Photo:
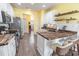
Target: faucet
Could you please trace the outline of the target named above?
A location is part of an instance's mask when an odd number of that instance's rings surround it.
[[[65,30],[67,26],[64,25],[62,29]]]

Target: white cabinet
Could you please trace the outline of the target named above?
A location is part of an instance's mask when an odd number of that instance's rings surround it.
[[[40,55],[45,56],[50,56],[51,54],[52,52],[53,54],[53,50],[48,46],[48,40],[41,36],[42,35],[37,34],[37,49],[40,54]]]
[[[54,19],[55,20],[54,14],[55,16],[55,12],[51,11],[46,13],[45,13],[44,17],[43,24],[51,24],[55,23]]]
[[[15,35],[10,41],[8,45],[8,49],[9,57],[10,55],[13,56],[16,54],[16,50],[15,39]]]
[[[6,12],[7,13],[11,16],[11,21],[13,21],[12,16],[13,18],[14,14],[13,9],[11,5],[7,3],[0,3],[0,22],[2,22],[1,10]]]
[[[8,56],[8,46],[6,45],[4,46],[0,46],[0,56]]]
[[[15,40],[15,36],[14,36],[9,40],[7,45],[0,46],[0,56],[15,56],[16,52],[16,47]]]
[[[44,41],[43,37],[42,37],[38,35],[37,36],[37,46],[38,52],[42,55],[44,55],[44,51],[43,53],[44,49]]]
[[[0,12],[0,22],[2,22],[2,18],[1,9]]]

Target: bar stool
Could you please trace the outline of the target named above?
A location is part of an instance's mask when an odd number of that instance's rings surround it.
[[[58,47],[57,47],[56,51],[57,55],[62,56],[64,56],[68,53],[69,49],[68,48],[62,49]]]
[[[77,49],[78,53],[79,56],[79,40],[78,40],[74,43],[78,46],[74,47]]]
[[[71,43],[65,46],[57,47],[56,49],[56,53],[61,56],[65,56],[69,51],[70,50],[71,50],[71,54],[74,55],[78,55],[73,52],[77,52],[77,50],[79,55],[79,40],[75,40],[77,41],[74,41]]]
[[[69,44],[71,45],[68,45],[64,47],[57,47],[56,50],[57,55],[61,56],[65,56],[69,51],[71,48],[73,44]]]

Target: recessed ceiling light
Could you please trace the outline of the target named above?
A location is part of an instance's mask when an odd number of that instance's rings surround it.
[[[42,7],[46,7],[46,5],[42,5]]]
[[[16,3],[19,5],[21,5],[21,3]]]

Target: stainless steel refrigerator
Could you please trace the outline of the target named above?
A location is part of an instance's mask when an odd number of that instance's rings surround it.
[[[17,29],[18,31],[18,33],[17,31],[15,35],[16,37],[16,46],[18,50],[19,43],[21,38],[21,18],[19,17],[13,17],[13,23],[10,23],[9,27],[10,26],[9,30],[10,29]]]

